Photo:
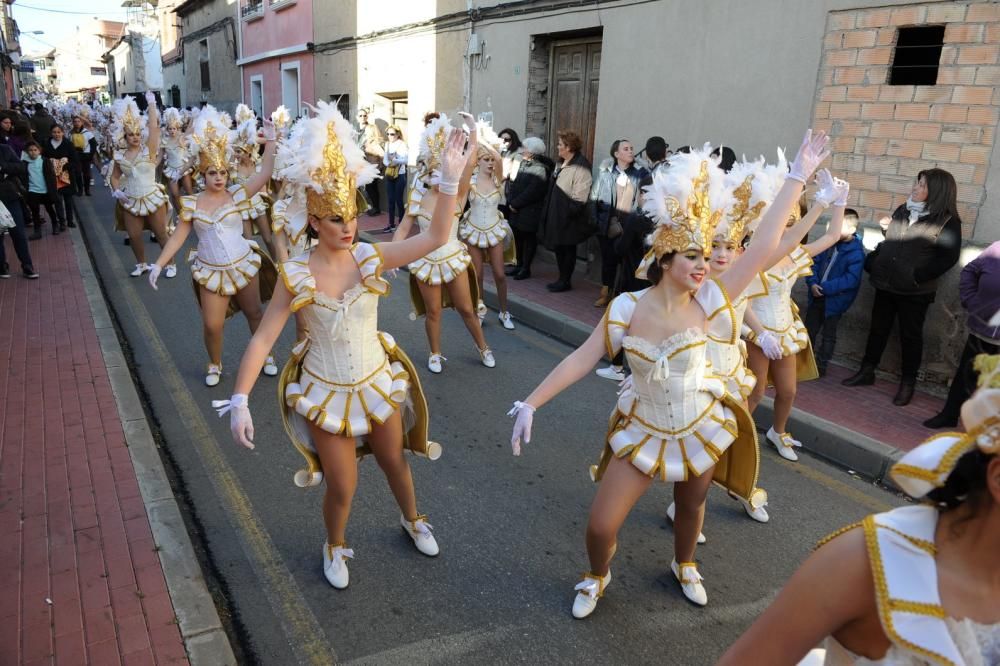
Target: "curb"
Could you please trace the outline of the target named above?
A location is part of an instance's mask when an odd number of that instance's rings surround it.
[[[854,472],[867,479],[896,488],[888,476],[888,471],[903,454],[901,450],[794,407],[788,422],[806,451],[828,462]],[[522,324],[572,346],[580,346],[593,331],[590,326],[556,311],[512,294],[508,294],[508,306],[512,316]],[[773,398],[764,397],[758,408],[756,422],[770,422],[773,418]],[[497,294],[493,283],[485,283],[482,296],[486,306],[498,310]],[[366,242],[379,243],[379,239],[366,232],[360,232],[359,237]]]
[[[84,240],[80,234],[72,234],[75,253],[121,422],[165,578],[189,661],[196,666],[205,665],[236,664],[236,659],[207,586],[161,460],[102,292]]]

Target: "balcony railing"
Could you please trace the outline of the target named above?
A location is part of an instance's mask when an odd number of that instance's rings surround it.
[[[244,20],[252,20],[263,16],[264,8],[264,0],[243,0],[243,3],[241,7],[241,18]]]

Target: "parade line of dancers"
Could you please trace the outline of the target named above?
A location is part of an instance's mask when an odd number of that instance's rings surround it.
[[[378,304],[391,288],[385,273],[408,266],[413,313],[425,317],[431,373],[444,371],[440,334],[442,307],[458,311],[486,368],[498,365],[482,331],[481,276],[486,267],[501,278],[511,231],[499,211],[497,134],[463,112],[458,128],[444,114],[428,114],[406,213],[389,243],[359,242],[357,217],[367,205],[359,190],[379,176],[358,145],[354,130],[333,105],[319,101],[310,116],[292,123],[281,109],[259,129],[254,113],[241,104],[234,119],[208,106],[195,114],[166,109],[163,139],[153,98],[145,115],[128,99],[116,102],[101,133],[113,161],[109,177],[137,262],[134,276],[147,272],[150,285],[177,274],[173,259],[193,228],[199,241],[189,257],[208,358],[206,385],[220,382],[223,323],[241,310],[253,334],[240,365],[231,399],[212,402],[220,415],[229,415],[234,440],[253,449],[254,430],[248,397],[260,374],[279,374],[271,350],[291,315],[295,314],[297,341],[278,381],[285,432],[307,463],[293,478],[300,488],[324,484],[322,570],[334,589],[349,585],[347,527],[358,478],[357,459],[374,454],[400,509],[400,524],[421,554],[436,556],[440,550],[427,516],[420,513],[406,451],[434,460],[442,447],[430,439],[428,404],[414,365],[395,339],[378,328]],[[815,376],[812,349],[790,294],[796,278],[811,274],[812,258],[839,240],[850,185],[819,166],[829,155],[825,133],[808,131],[792,162],[740,161],[724,172],[708,146],[672,157],[643,192],[643,211],[656,223],[636,276],[652,286],[613,298],[593,334],[512,407],[514,456],[531,442],[532,422],[545,405],[602,361],[623,352],[632,371],[611,410],[600,458],[589,468],[597,487],[584,536],[590,569],[576,585],[571,615],[585,619],[609,591],[619,529],[654,479],[674,484],[674,502],[665,511],[674,524],[673,574],[687,600],[705,607],[709,588],[695,559],[696,545],[705,542],[705,500],[713,480],[739,501],[750,518],[767,523],[767,494],[759,484],[760,446],[752,414],[769,382],[777,388],[774,423],[765,436],[784,458],[794,461],[799,443],[785,430],[797,381]],[[724,664],[999,664],[1000,654],[1000,387],[997,358],[979,357],[981,387],[962,409],[963,432],[938,435],[905,454],[889,475],[916,503],[868,518],[829,537],[796,572],[773,604],[722,658]],[[150,228],[163,249],[154,264],[146,264],[140,238]],[[800,243],[824,212],[829,214],[826,231],[813,242]],[[503,289],[499,322],[512,329]],[[167,187],[156,182],[156,165],[162,158]],[[172,201],[177,217],[169,225],[167,201]],[[814,182],[811,207],[803,194]]]

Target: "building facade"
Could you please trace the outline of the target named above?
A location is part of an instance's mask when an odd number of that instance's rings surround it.
[[[237,66],[239,43],[238,14],[239,0],[187,0],[176,5],[174,11],[180,25],[178,43],[181,71],[180,97],[184,106],[197,106],[203,103],[209,103],[222,110],[233,112],[242,99],[240,74]]]
[[[243,101],[261,116],[268,116],[279,105],[287,106],[293,118],[301,115],[303,102],[314,103],[316,99],[314,58],[312,53],[314,10],[313,0],[241,0],[240,9],[241,43],[241,57],[237,63],[241,67],[243,90]]]
[[[157,18],[159,25],[161,73],[163,78],[163,93],[162,100],[165,105],[181,108],[187,105],[184,95],[186,88],[180,38],[181,37],[179,19],[174,11],[184,0],[161,0],[157,7]]]
[[[56,49],[54,64],[57,76],[57,85],[59,94],[82,99],[86,99],[109,90],[109,79],[107,67],[103,60],[104,54],[118,42],[126,32],[126,23],[94,19],[80,23],[69,38]]]

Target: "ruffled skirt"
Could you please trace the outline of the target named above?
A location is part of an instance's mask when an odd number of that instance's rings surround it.
[[[389,334],[378,332],[379,340],[386,353],[385,361],[377,371],[350,387],[332,383],[305,370],[304,363],[310,344],[308,337],[296,344],[280,378],[279,393],[282,397],[282,415],[285,428],[293,444],[306,460],[307,468],[297,472],[293,479],[298,487],[317,486],[323,479],[322,469],[309,428],[310,424],[330,433],[355,438],[358,459],[371,452],[365,437],[371,433],[373,424],[381,424],[388,420],[396,410],[402,409],[402,422],[404,434],[404,448],[415,454],[434,460],[440,457],[442,449],[439,443],[428,440],[428,419],[427,404],[414,365]]]
[[[497,246],[512,237],[512,232],[506,220],[500,218],[498,221],[487,229],[483,229],[468,222],[463,223],[459,228],[458,233],[459,238],[473,246],[485,249]]]
[[[447,284],[466,271],[471,263],[471,256],[464,245],[457,241],[452,241],[432,253],[413,262],[408,265],[409,271],[414,278],[427,284],[434,285]]]
[[[732,374],[719,376],[724,381],[727,393],[737,400],[746,400],[752,392],[757,382],[756,376],[747,368],[745,364],[741,363],[735,368]]]
[[[248,205],[241,210],[242,217],[246,221],[255,220],[269,214],[271,207],[271,201],[269,196],[260,193],[256,193],[249,198]]]
[[[781,345],[783,356],[792,356],[797,354],[806,349],[809,344],[809,337],[808,332],[804,324],[798,316],[795,316],[791,325],[784,332],[779,332],[769,329],[776,337]]]
[[[165,177],[171,181],[179,181],[183,176],[190,175],[193,171],[193,165],[188,164],[178,167],[167,165],[163,165],[163,173]]]
[[[193,250],[189,255],[191,266],[192,279],[199,285],[214,293],[230,297],[249,285],[250,281],[258,274],[262,263],[262,255],[256,241],[247,241],[250,246],[242,257],[230,264],[218,265],[203,260],[197,255],[197,250]]]
[[[156,184],[154,189],[146,195],[139,197],[128,196],[126,200],[120,203],[124,210],[137,217],[144,217],[154,213],[169,201],[166,189],[162,184]]]

